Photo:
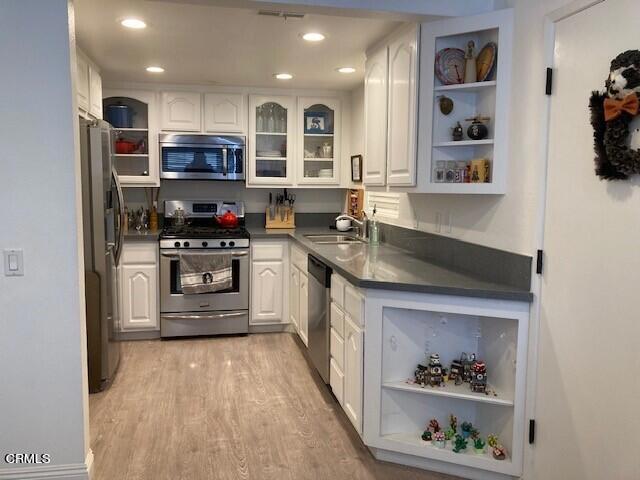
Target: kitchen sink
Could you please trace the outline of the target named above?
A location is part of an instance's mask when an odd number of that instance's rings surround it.
[[[365,243],[364,241],[356,237],[347,235],[337,234],[313,234],[309,235],[304,236],[314,243],[319,244],[346,244],[361,243]]]

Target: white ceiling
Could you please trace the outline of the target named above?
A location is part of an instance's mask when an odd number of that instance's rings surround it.
[[[79,46],[101,67],[104,79],[118,81],[204,84],[272,87],[352,89],[363,81],[365,50],[398,26],[399,21],[383,18],[356,18],[310,14],[301,19],[287,19],[260,16],[255,8],[232,8],[184,2],[131,0],[75,0],[76,28]],[[122,27],[118,21],[131,15],[147,21],[147,29],[131,30]],[[319,31],[327,37],[324,41],[314,44],[302,40],[299,35],[309,31]],[[289,72],[295,79],[284,82],[272,78],[275,72]],[[144,69],[150,65],[161,65],[166,71],[162,74],[149,74]],[[342,66],[354,66],[358,72],[348,75],[337,73],[335,69]]]

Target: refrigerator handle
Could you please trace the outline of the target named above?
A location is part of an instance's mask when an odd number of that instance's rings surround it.
[[[118,211],[119,223],[118,237],[116,247],[114,254],[115,265],[118,266],[120,262],[120,259],[123,247],[124,239],[124,227],[126,219],[125,217],[124,202],[124,198],[122,188],[115,168],[112,168],[112,175],[115,184],[118,197],[119,213]]]

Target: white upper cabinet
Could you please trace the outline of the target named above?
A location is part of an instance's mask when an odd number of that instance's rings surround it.
[[[298,184],[340,184],[341,113],[339,100],[335,99],[304,97],[298,97],[298,142],[297,157],[299,161],[297,166],[298,178]]]
[[[420,58],[421,70],[420,83],[417,191],[431,193],[474,194],[506,194],[509,133],[509,116],[511,81],[513,33],[513,13],[510,8],[480,15],[453,18],[425,24],[421,37]],[[434,72],[434,64],[443,48],[463,50],[469,47],[471,41],[477,61],[476,76],[463,83],[442,82]],[[478,136],[469,128],[474,117],[481,117],[487,131],[484,137]],[[441,111],[439,103],[446,96],[453,104],[453,111]],[[452,130],[458,121],[463,129],[462,139],[452,139]]]
[[[90,103],[88,112],[96,118],[101,119],[103,118],[102,103],[102,80],[98,71],[93,67],[89,65],[89,95]]]
[[[408,32],[389,44],[388,128],[387,151],[387,185],[410,186],[416,185],[416,178],[417,119],[418,83],[418,46],[419,28],[416,24]]]
[[[201,94],[197,92],[164,92],[161,94],[162,114],[161,130],[174,131],[195,131],[197,132],[201,130],[201,115],[202,105]]]
[[[208,93],[204,95],[204,131],[214,133],[244,133],[246,129],[246,118],[245,95],[232,93]]]
[[[77,59],[77,96],[78,108],[88,113],[90,104],[89,70],[89,65],[86,59],[78,52]]]
[[[367,59],[365,71],[365,91],[364,120],[365,142],[363,177],[363,183],[367,185],[384,185],[386,181],[387,126],[388,88],[388,49],[385,47]]]
[[[295,97],[249,95],[249,144],[248,183],[256,185],[293,185],[294,180],[295,136]]]

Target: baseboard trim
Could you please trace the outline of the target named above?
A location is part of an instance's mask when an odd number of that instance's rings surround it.
[[[53,480],[90,480],[92,471],[94,456],[92,450],[89,449],[84,463],[57,465],[28,465],[6,469],[0,469],[0,480],[36,480],[40,479]]]
[[[285,324],[279,323],[277,324],[263,324],[249,325],[249,333],[270,333],[289,332],[291,333],[295,331],[293,326],[289,323]]]

